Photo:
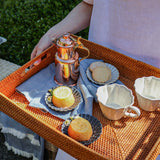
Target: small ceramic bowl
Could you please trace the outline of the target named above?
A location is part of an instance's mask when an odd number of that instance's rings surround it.
[[[135,118],[140,116],[140,111],[137,107],[133,106],[134,101],[134,97],[132,93],[132,90],[128,89],[126,86],[117,84],[115,83],[116,84],[106,85],[102,86],[97,89],[97,93],[96,93],[99,104],[102,112],[105,117],[111,120],[118,120],[122,118],[123,116],[127,116]],[[132,111],[134,112],[131,112]]]
[[[160,78],[154,77],[155,76],[151,76],[149,77],[143,77],[136,79],[134,85],[138,102],[138,103],[140,107],[141,108],[146,111],[154,111],[158,108],[160,107]]]

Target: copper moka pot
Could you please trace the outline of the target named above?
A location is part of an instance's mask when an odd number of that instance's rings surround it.
[[[55,82],[60,85],[67,85],[72,86],[76,85],[79,75],[79,64],[80,66],[79,58],[79,54],[74,50],[79,47],[80,48],[87,50],[88,54],[87,56],[82,58],[80,61],[85,59],[88,58],[89,54],[90,54],[89,50],[85,47],[83,45],[80,41],[80,37],[79,36],[77,40],[72,37],[68,32],[57,39],[56,39],[54,43],[56,44],[57,48],[58,51],[56,52],[55,59],[55,66],[56,70],[54,78]]]

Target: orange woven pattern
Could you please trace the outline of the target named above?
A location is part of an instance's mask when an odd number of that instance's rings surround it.
[[[33,60],[29,62],[13,73],[0,82],[0,110],[7,114],[25,126],[31,129],[38,134],[43,137],[48,141],[54,144],[58,147],[69,153],[73,156],[79,159],[100,159],[113,159],[117,160],[122,159],[156,159],[159,153],[160,143],[160,126],[159,122],[160,116],[160,111],[148,112],[141,110],[141,116],[137,119],[127,118],[125,117],[118,121],[111,121],[106,119],[103,115],[98,104],[94,102],[93,111],[93,115],[99,119],[103,126],[102,134],[98,140],[88,146],[85,146],[75,141],[71,138],[61,133],[61,127],[63,120],[52,115],[48,113],[44,113],[38,109],[32,108],[28,106],[28,102],[24,96],[16,92],[15,89],[17,86],[40,70],[48,65],[54,61],[54,55],[56,51],[56,48],[52,46],[47,50]],[[160,77],[160,70],[156,68],[141,62],[132,59],[114,51],[108,49],[99,45],[92,43],[86,40],[83,40],[83,44],[90,50],[91,54],[90,58],[102,59],[106,62],[110,63],[117,67],[120,73],[120,80],[128,87],[133,90],[135,96],[135,92],[133,86],[135,79],[139,77],[152,75],[155,76]],[[27,70],[27,68],[40,58],[44,61],[31,69]],[[78,51],[81,57],[85,56],[86,52],[80,49]],[[137,104],[136,95],[135,97],[135,103],[134,105],[138,106]]]

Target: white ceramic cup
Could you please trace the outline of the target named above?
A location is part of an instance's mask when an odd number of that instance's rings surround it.
[[[154,111],[158,108],[160,108],[160,78],[154,77],[155,76],[152,76],[148,77],[143,77],[136,79],[134,85],[138,102],[140,108],[141,108],[146,111]]]
[[[126,87],[127,86],[116,84],[113,84],[109,85],[105,85],[98,88],[97,91],[96,95],[102,112],[104,116],[110,120],[118,120],[125,116],[127,116],[135,118],[139,117],[141,113],[140,114],[140,110],[137,107],[133,106],[134,101],[134,97],[131,90]],[[132,111],[134,112],[131,112]]]

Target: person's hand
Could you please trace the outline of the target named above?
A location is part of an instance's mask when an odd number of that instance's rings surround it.
[[[49,34],[45,34],[40,40],[33,50],[31,54],[31,59],[32,59],[37,56],[46,49],[52,44],[52,41],[50,36],[47,35]]]

